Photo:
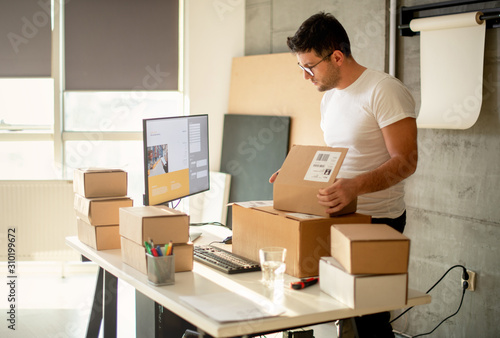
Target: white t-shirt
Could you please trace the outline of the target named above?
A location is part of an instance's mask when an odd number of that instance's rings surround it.
[[[399,80],[383,72],[367,69],[362,74],[353,84],[343,90],[333,89],[328,91],[324,94],[321,104],[321,126],[326,144],[333,147],[344,147],[349,149],[338,176],[342,178],[351,178],[363,173],[374,169],[390,159],[384,140],[381,129],[407,117],[416,118],[414,100],[411,94]],[[359,196],[357,212],[379,218],[384,217],[395,218],[400,216],[405,210],[404,195],[404,183],[400,182],[387,189]]]

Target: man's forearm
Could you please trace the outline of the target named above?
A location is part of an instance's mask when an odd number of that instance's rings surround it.
[[[402,156],[395,156],[374,170],[361,174],[353,178],[356,182],[357,191],[357,195],[360,195],[386,189],[398,183],[411,175],[415,172],[417,164],[417,155],[416,152],[414,156],[409,156],[406,158]]]

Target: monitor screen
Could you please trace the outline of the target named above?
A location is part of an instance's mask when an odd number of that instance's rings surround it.
[[[145,188],[144,205],[158,205],[208,190],[209,186],[208,119],[208,115],[185,116],[144,119],[143,124]]]

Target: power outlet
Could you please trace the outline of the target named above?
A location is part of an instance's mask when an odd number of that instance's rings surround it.
[[[469,278],[468,280],[464,280],[462,276],[461,283],[462,286],[464,284],[462,283],[466,281],[468,282],[468,286],[467,290],[470,291],[475,291],[476,285],[476,273],[472,271],[468,270],[467,269],[468,276],[469,274]]]

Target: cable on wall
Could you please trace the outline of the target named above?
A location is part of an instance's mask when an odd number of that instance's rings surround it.
[[[444,322],[458,313],[463,303],[464,296],[466,291],[468,287],[468,282],[469,276],[466,268],[462,265],[454,265],[447,270],[443,275],[426,293],[427,294],[438,285],[449,272],[455,268],[459,267],[463,269],[463,277],[464,281],[462,287],[462,295],[460,303],[457,310],[451,315],[442,320],[442,321],[429,332],[416,335],[411,337],[413,338],[431,334]],[[397,320],[413,308],[414,307],[410,307],[392,320],[389,322],[391,323]]]

